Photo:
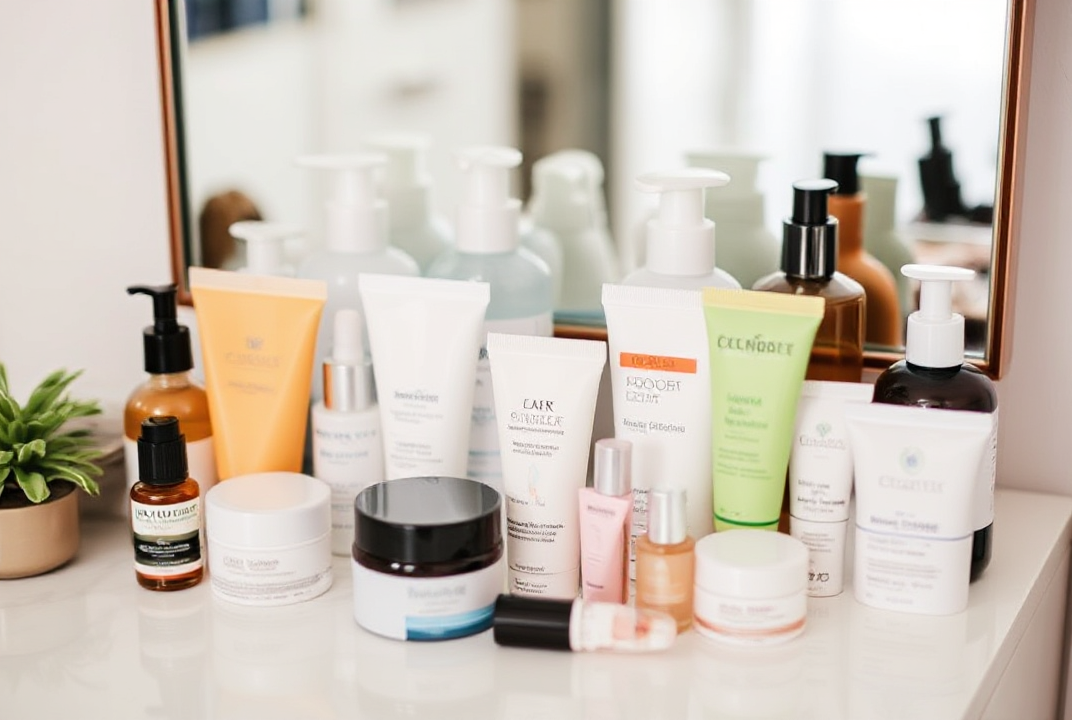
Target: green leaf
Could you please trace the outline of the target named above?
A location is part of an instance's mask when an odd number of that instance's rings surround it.
[[[0,451],[0,466],[6,466],[10,464],[15,454],[13,451]]]
[[[47,471],[50,476],[50,480],[65,480],[73,483],[91,495],[99,495],[100,491],[98,483],[87,474],[73,469],[68,466],[49,467]]]
[[[8,384],[6,372],[6,367],[0,362],[0,394],[8,394]]]
[[[8,432],[10,440],[10,444],[14,445],[25,442],[26,438],[26,428],[24,423],[21,420],[17,419],[8,424]]]
[[[67,388],[81,373],[79,372],[67,374],[66,370],[61,369],[54,372],[50,375],[32,391],[31,395],[24,408],[24,413],[28,416],[33,416],[53,406]]]
[[[44,477],[41,473],[35,472],[29,472],[17,467],[14,470],[18,483],[29,500],[34,503],[40,503],[47,499],[51,494]]]
[[[12,398],[5,394],[0,394],[0,415],[2,415],[3,419],[9,422],[13,422],[19,418],[21,414],[21,410],[17,402]]]
[[[1,492],[5,481],[9,475],[12,469],[11,467],[2,467],[0,470],[0,490]]]
[[[17,464],[24,466],[30,463],[35,458],[42,458],[45,456],[46,446],[45,440],[37,439],[18,447],[18,455]]]

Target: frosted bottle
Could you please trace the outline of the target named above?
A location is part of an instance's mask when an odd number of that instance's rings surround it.
[[[914,299],[909,279],[897,270],[914,260],[910,249],[897,231],[896,202],[899,180],[893,175],[867,174],[861,173],[859,177],[861,189],[868,199],[864,214],[863,232],[865,249],[892,272],[896,283],[901,316],[905,319],[913,309]]]
[[[419,275],[418,264],[401,250],[389,246],[387,241],[388,211],[386,203],[377,197],[374,176],[386,163],[384,156],[371,154],[303,156],[297,159],[298,164],[310,168],[332,171],[334,175],[333,194],[325,203],[326,217],[325,247],[311,254],[298,268],[298,277],[322,280],[327,283],[328,295],[318,332],[311,398],[314,403],[323,397],[323,384],[320,369],[331,342],[332,320],[339,309],[363,310],[357,285],[358,275],[362,273]]]
[[[729,176],[724,173],[708,169],[691,168],[668,172],[646,173],[637,179],[638,190],[660,194],[658,212],[646,225],[646,265],[628,275],[621,283],[627,285],[698,290],[707,287],[740,289],[740,285],[731,275],[716,267],[715,238],[715,224],[704,216],[704,193],[706,188],[720,187],[729,182]]]
[[[468,474],[470,478],[484,482],[502,492],[503,486],[492,382],[486,347],[486,332],[550,336],[553,330],[553,287],[549,269],[540,259],[519,245],[520,201],[509,196],[510,171],[520,165],[522,153],[509,147],[478,146],[459,151],[458,158],[463,180],[462,199],[457,211],[455,247],[437,258],[428,269],[428,277],[488,282],[490,286],[490,301],[485,316],[484,343],[479,354],[471,423]]]

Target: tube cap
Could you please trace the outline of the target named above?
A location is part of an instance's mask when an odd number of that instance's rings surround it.
[[[328,250],[345,253],[364,254],[380,251],[387,246],[387,203],[377,197],[376,177],[388,160],[384,155],[372,153],[359,153],[340,155],[310,155],[298,157],[295,162],[302,167],[334,171],[334,195],[325,202],[327,216],[326,231],[326,246]]]
[[[975,273],[969,269],[931,265],[908,264],[902,267],[901,271],[904,276],[920,281],[920,309],[910,314],[907,324],[905,357],[907,362],[918,366],[932,368],[945,368],[958,366],[964,362],[964,317],[952,311],[952,282],[972,279]]]
[[[496,643],[503,646],[544,649],[570,650],[570,620],[576,600],[562,600],[503,595],[499,595],[494,607],[493,624],[493,638]]]
[[[596,492],[603,495],[618,496],[623,496],[631,493],[632,445],[631,441],[611,438],[605,438],[597,441],[594,449],[594,479],[593,486]]]
[[[152,374],[168,374],[189,371],[193,366],[190,337],[188,327],[178,324],[176,301],[177,286],[173,284],[157,286],[131,286],[127,288],[128,294],[143,294],[153,297],[154,324],[143,329],[144,370]]]
[[[178,419],[173,416],[153,416],[144,420],[141,425],[141,433],[137,441],[138,455],[139,479],[146,484],[154,486],[167,486],[179,484],[187,479],[188,471],[185,437],[181,434]]]
[[[783,223],[782,269],[788,276],[807,279],[827,279],[833,276],[837,262],[837,220],[828,214],[827,205],[828,195],[839,187],[835,181],[826,179],[799,181],[794,183],[793,212]]]
[[[647,535],[651,542],[662,545],[673,545],[683,542],[688,536],[687,513],[687,495],[684,489],[659,488],[651,490],[648,496],[647,512],[648,516]]]
[[[837,187],[832,193],[839,195],[856,195],[860,189],[857,165],[860,158],[865,156],[869,153],[839,153],[827,152],[823,154],[824,164],[823,177],[837,182]]]
[[[510,197],[510,171],[521,164],[522,154],[514,148],[493,146],[474,146],[459,151],[457,157],[463,178],[462,199],[457,211],[456,249],[464,253],[502,253],[514,251],[519,243],[520,200]]]
[[[712,272],[715,266],[715,224],[704,216],[704,189],[726,185],[731,180],[725,173],[704,168],[686,168],[668,172],[645,173],[637,178],[637,187],[642,191],[660,194],[658,215],[647,223],[647,244],[646,263],[649,270],[659,274],[683,276],[705,275]]]
[[[361,313],[353,309],[344,309],[335,312],[332,356],[324,359],[323,370],[324,404],[328,409],[340,412],[360,412],[372,406],[376,402],[373,368],[364,344],[364,325]]]
[[[228,229],[232,237],[246,242],[246,265],[241,272],[257,275],[280,276],[293,276],[293,269],[284,264],[284,249],[283,244],[287,239],[300,236],[302,232],[300,227],[291,224],[262,221],[242,221],[231,224]]]

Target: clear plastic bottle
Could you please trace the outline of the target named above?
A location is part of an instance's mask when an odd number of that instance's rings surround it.
[[[513,148],[478,146],[461,150],[459,160],[464,180],[462,200],[458,210],[455,247],[437,258],[428,269],[428,277],[488,282],[490,286],[491,299],[486,311],[485,332],[550,336],[553,330],[553,288],[549,269],[539,258],[519,245],[520,201],[509,196],[509,172],[521,163],[521,153]],[[486,348],[482,348],[478,364],[472,415],[468,475],[502,491],[501,465],[490,369]]]
[[[715,244],[715,224],[704,216],[704,192],[706,188],[722,186],[729,182],[729,176],[721,172],[698,167],[668,172],[647,173],[637,178],[637,187],[642,191],[660,194],[658,214],[647,222],[646,265],[625,277],[622,283],[626,285],[698,290],[707,287],[740,289],[740,284],[731,275],[716,267]]]
[[[826,303],[824,317],[816,334],[806,375],[806,379],[859,382],[862,378],[866,303],[865,293],[860,284],[836,270],[837,254],[837,220],[827,214],[827,196],[837,185],[833,180],[821,179],[794,183],[793,214],[783,222],[782,269],[756,282],[754,290],[823,297]]]
[[[318,334],[313,376],[312,401],[316,402],[324,397],[320,369],[331,342],[332,320],[338,310],[348,308],[363,312],[356,279],[360,273],[419,275],[417,262],[400,250],[389,246],[387,238],[387,204],[376,196],[374,173],[385,165],[386,160],[382,155],[356,154],[352,155],[323,155],[299,157],[297,161],[302,166],[335,172],[334,195],[326,201],[326,226],[325,247],[311,254],[298,268],[298,277],[322,280],[327,283],[328,296],[323,312]]]
[[[373,152],[385,154],[387,162],[383,186],[383,192],[388,205],[388,236],[390,244],[406,253],[416,261],[422,273],[426,273],[429,266],[438,256],[450,248],[453,242],[451,227],[447,219],[434,211],[432,192],[432,180],[426,166],[426,158],[430,140],[426,135],[414,133],[392,133],[370,137],[365,144]]]
[[[973,509],[974,530],[970,577],[973,582],[980,577],[990,562],[992,551],[994,487],[996,471],[998,397],[993,382],[974,366],[964,362],[964,317],[952,311],[952,282],[970,280],[975,273],[963,268],[917,265],[907,265],[902,268],[903,275],[921,281],[920,310],[909,315],[905,359],[893,364],[877,378],[872,401],[881,403],[991,413],[995,416],[988,455],[980,465]]]
[[[177,322],[176,285],[171,284],[162,286],[132,286],[127,288],[128,294],[144,294],[153,297],[154,323],[143,330],[144,366],[150,377],[131,392],[124,409],[124,448],[127,489],[131,488],[138,480],[138,442],[144,420],[154,416],[173,416],[179,419],[186,435],[186,451],[190,469],[206,491],[215,483],[218,477],[214,452],[213,435],[206,391],[194,382],[191,375],[193,364],[189,329]]]

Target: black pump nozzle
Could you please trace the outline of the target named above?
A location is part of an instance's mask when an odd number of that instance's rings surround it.
[[[183,482],[188,476],[188,468],[184,435],[181,434],[177,418],[173,416],[153,416],[144,420],[141,425],[141,433],[137,442],[138,448],[139,480],[150,485],[173,485]]]
[[[953,215],[965,215],[966,209],[960,197],[960,185],[955,176],[951,151],[943,145],[941,131],[941,116],[927,118],[931,141],[931,151],[919,160],[921,185],[924,201],[924,213],[929,221],[942,221]]]
[[[932,154],[933,153],[938,150],[944,150],[941,134],[941,116],[934,116],[927,119],[930,130]]]
[[[823,154],[824,164],[823,176],[837,182],[838,187],[833,193],[840,195],[856,195],[859,191],[859,183],[857,167],[858,160],[869,153],[832,153],[828,152]]]
[[[838,183],[830,179],[797,181],[793,186],[793,214],[783,222],[782,270],[790,277],[810,279],[829,279],[835,273],[837,260],[837,219],[828,215],[828,196],[838,188]]]
[[[177,286],[173,284],[155,286],[140,285],[127,287],[128,294],[143,294],[153,297],[154,324],[143,329],[144,365],[146,372],[157,374],[185,372],[193,367],[190,338],[188,329],[177,322]]]

